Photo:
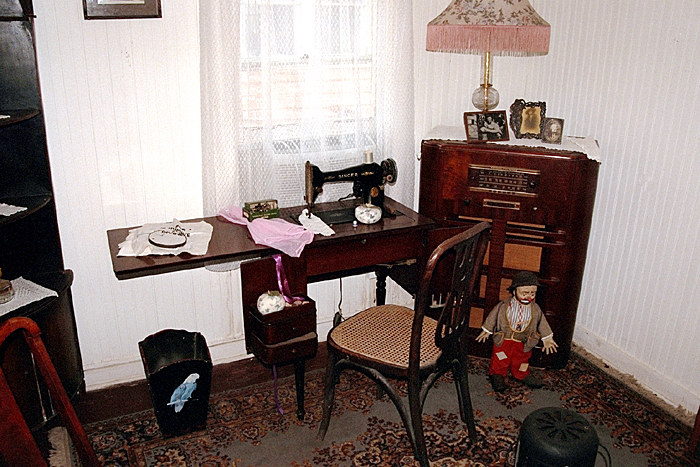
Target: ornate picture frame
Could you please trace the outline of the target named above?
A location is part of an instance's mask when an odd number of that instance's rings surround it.
[[[492,111],[490,112],[465,112],[463,116],[467,138],[467,142],[505,141],[509,141],[508,123],[506,111]]]
[[[548,143],[561,144],[563,135],[564,119],[556,118],[550,118],[548,117],[544,119],[542,137],[542,141]]]
[[[161,5],[161,0],[83,0],[84,17],[86,20],[99,19],[124,19],[147,18],[162,18]]]
[[[526,102],[521,99],[516,99],[513,103],[510,108],[511,115],[510,120],[510,124],[516,138],[520,139],[524,138],[541,139],[544,128],[544,124],[546,112],[546,102]]]

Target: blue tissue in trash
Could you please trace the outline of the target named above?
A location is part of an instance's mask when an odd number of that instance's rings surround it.
[[[199,373],[192,373],[176,388],[171,397],[168,405],[174,406],[175,412],[180,412],[184,406],[185,402],[189,400],[193,392],[197,386],[196,381],[199,377]]]

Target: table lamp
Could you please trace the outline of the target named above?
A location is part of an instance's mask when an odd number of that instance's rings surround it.
[[[475,54],[483,54],[483,83],[473,92],[472,101],[475,107],[483,111],[491,110],[498,105],[499,95],[491,83],[491,55],[524,56],[546,55],[549,49],[550,25],[534,9],[527,0],[452,0],[445,10],[428,24],[427,31],[426,50],[430,51]]]

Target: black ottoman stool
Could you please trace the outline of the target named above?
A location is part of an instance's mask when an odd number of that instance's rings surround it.
[[[561,408],[549,407],[536,410],[526,417],[521,426],[516,457],[516,467],[563,467],[567,466],[586,467],[594,467],[598,451],[599,440],[596,432],[592,425],[583,417],[575,412]]]

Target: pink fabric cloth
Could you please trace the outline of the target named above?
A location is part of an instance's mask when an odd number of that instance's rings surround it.
[[[305,246],[313,241],[314,237],[314,233],[303,227],[284,220],[279,218],[268,219],[260,218],[249,222],[243,215],[243,209],[237,206],[230,206],[219,211],[218,215],[233,223],[247,226],[250,233],[256,244],[268,246],[279,250],[292,257],[299,257],[303,251]]]

